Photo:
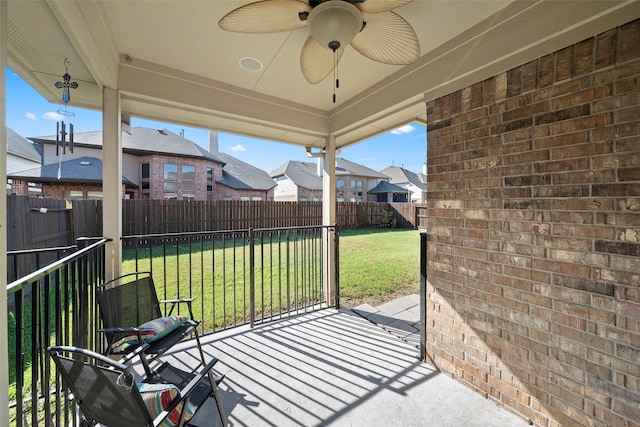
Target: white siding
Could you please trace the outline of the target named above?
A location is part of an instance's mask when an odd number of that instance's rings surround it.
[[[138,184],[139,182],[140,157],[130,154],[124,153],[122,157],[122,164],[123,176],[128,179],[133,183]]]
[[[287,178],[276,181],[277,185],[274,189],[274,197],[297,196],[297,187],[291,179]]]
[[[7,154],[7,174],[9,174],[34,168],[39,167],[41,163],[10,154]]]

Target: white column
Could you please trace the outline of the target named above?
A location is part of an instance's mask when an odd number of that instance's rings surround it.
[[[0,160],[0,256],[4,257],[0,265],[0,426],[9,426],[8,401],[8,357],[8,326],[7,321],[8,317],[7,300],[7,264],[6,260],[7,244],[7,220],[6,161],[7,157],[6,146],[6,77],[7,55],[6,43],[7,37],[7,1],[0,1]],[[20,392],[18,398],[22,397]]]
[[[122,231],[122,158],[120,95],[118,90],[104,87],[103,92],[103,235],[113,240],[106,245],[106,280],[121,275],[122,253],[122,245],[121,241]]]
[[[326,226],[336,225],[336,199],[335,158],[335,136],[330,135],[326,138],[326,142],[323,166],[323,195],[322,224]],[[334,238],[333,233],[329,233],[325,230],[325,240],[328,244],[323,256],[323,261],[324,281],[323,285],[325,294],[327,297],[327,302],[332,305],[334,302],[334,292],[336,267]]]

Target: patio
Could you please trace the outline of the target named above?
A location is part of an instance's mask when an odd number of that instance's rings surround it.
[[[527,422],[417,359],[416,349],[349,310],[325,309],[253,328],[243,327],[204,337],[203,346],[208,355],[218,357],[217,372],[227,375],[219,388],[230,426],[361,426],[370,425],[393,426],[526,426]],[[185,354],[195,358],[195,349],[187,344],[165,359],[178,365],[191,365],[193,361]],[[217,415],[212,401],[197,417],[201,426],[210,426]]]

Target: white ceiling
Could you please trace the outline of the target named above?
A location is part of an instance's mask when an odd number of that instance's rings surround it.
[[[636,18],[640,16],[640,1],[557,1],[415,0],[394,10],[412,25],[419,37],[421,56],[416,63],[406,66],[383,65],[369,60],[348,46],[339,65],[340,88],[336,91],[337,103],[332,103],[333,81],[331,76],[316,85],[307,83],[299,68],[300,51],[308,34],[307,27],[295,31],[262,35],[231,33],[220,29],[217,23],[226,13],[251,1],[233,0],[200,0],[26,1],[10,0],[9,4],[8,49],[10,67],[50,101],[60,103],[61,91],[54,86],[64,72],[64,58],[70,61],[69,73],[80,86],[71,93],[71,105],[101,109],[101,91],[104,86],[121,89],[123,114],[308,146],[323,147],[328,134],[335,135],[338,148],[355,143],[413,121],[426,122],[424,101],[440,96]],[[260,72],[244,71],[238,61],[247,57],[257,59],[264,65]]]

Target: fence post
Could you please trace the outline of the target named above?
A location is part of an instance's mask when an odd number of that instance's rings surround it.
[[[425,362],[426,358],[426,332],[427,314],[426,310],[427,308],[426,303],[427,271],[427,232],[421,232],[420,235],[420,359]]]
[[[254,328],[255,318],[255,260],[254,237],[254,229],[249,227],[249,259],[250,281],[250,293],[249,297],[250,311],[250,328]]]

